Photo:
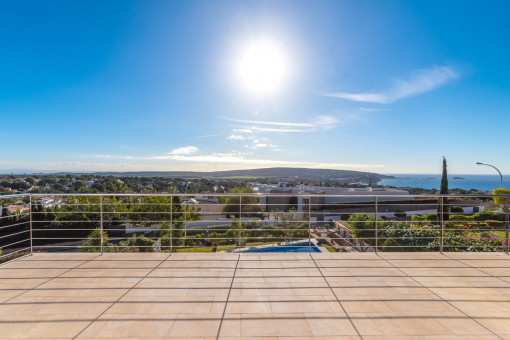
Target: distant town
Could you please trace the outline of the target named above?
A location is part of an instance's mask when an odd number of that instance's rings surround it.
[[[375,173],[343,170],[294,168],[266,168],[261,169],[211,172],[138,172],[84,173],[52,173],[0,174],[0,194],[45,193],[188,193],[227,193],[238,186],[281,185],[287,188],[312,187],[319,191],[323,188],[369,188],[379,189],[384,188],[376,184],[382,179],[392,177]],[[411,194],[434,194],[439,190],[415,188],[400,188]],[[452,188],[451,193],[463,194],[478,193],[474,190],[469,191]]]

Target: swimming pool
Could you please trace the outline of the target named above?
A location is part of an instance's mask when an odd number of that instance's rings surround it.
[[[279,245],[260,247],[238,251],[241,252],[254,253],[258,253],[265,252],[263,253],[284,252],[309,252],[309,244],[308,240],[303,242],[294,243],[287,245]],[[313,243],[311,243],[310,252],[321,252],[321,250]]]

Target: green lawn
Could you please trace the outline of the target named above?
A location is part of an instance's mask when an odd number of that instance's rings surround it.
[[[323,245],[324,249],[325,248],[330,252],[337,252],[334,248],[328,245]]]
[[[212,252],[212,247],[208,246],[210,247],[200,247],[180,248],[176,247],[174,248],[174,252],[186,253],[197,252],[204,253],[208,252]],[[231,250],[235,249],[237,247],[234,245],[222,245],[218,246],[216,251],[220,251]],[[276,242],[272,241],[268,241],[270,242],[249,242],[245,245],[248,246],[256,246],[269,244],[273,244]]]

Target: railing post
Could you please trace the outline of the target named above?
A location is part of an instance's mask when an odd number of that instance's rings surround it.
[[[104,243],[103,236],[103,197],[101,194],[100,199],[100,233],[101,251],[101,256],[103,253],[103,241]]]
[[[507,196],[506,201],[504,207],[503,207],[505,215],[504,217],[505,219],[505,250],[507,255],[509,255],[509,246],[510,248],[509,241],[509,209],[508,202],[507,202],[509,198]]]
[[[29,223],[30,233],[29,231],[30,237],[29,235],[30,241],[30,255],[34,254],[33,253],[33,233],[32,214],[32,209],[33,211],[32,204],[32,196],[30,193],[29,198]]]
[[[375,252],[377,255],[378,251],[378,198],[379,197],[375,196]]]
[[[170,245],[170,253],[174,252],[173,251],[173,196],[171,196],[170,207],[170,241],[169,239]]]
[[[239,217],[238,234],[238,245],[240,248],[241,244],[241,236],[242,218],[242,196],[239,196]]]
[[[187,236],[187,196],[185,196],[184,199],[185,212],[184,213],[184,243],[186,242]]]
[[[309,196],[308,201],[308,220],[309,238],[309,255],[311,255],[311,196]]]
[[[444,230],[443,227],[443,223],[444,215],[443,217],[444,212],[443,207],[443,196],[441,196],[440,199],[440,212],[441,212],[439,217],[440,227],[440,253],[443,254],[443,234]]]

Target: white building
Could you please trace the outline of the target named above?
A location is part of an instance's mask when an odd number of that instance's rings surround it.
[[[408,191],[396,189],[378,188],[367,187],[361,188],[347,188],[297,185],[296,187],[287,187],[284,182],[277,185],[269,185],[265,184],[251,183],[252,188],[255,192],[265,195],[259,197],[259,202],[266,207],[266,211],[277,210],[287,210],[291,207],[296,207],[297,211],[316,210],[320,210],[329,204],[343,202],[354,202],[373,201],[375,196],[386,196],[381,199],[388,200],[399,200],[411,198]],[[310,200],[313,206],[309,207]]]

